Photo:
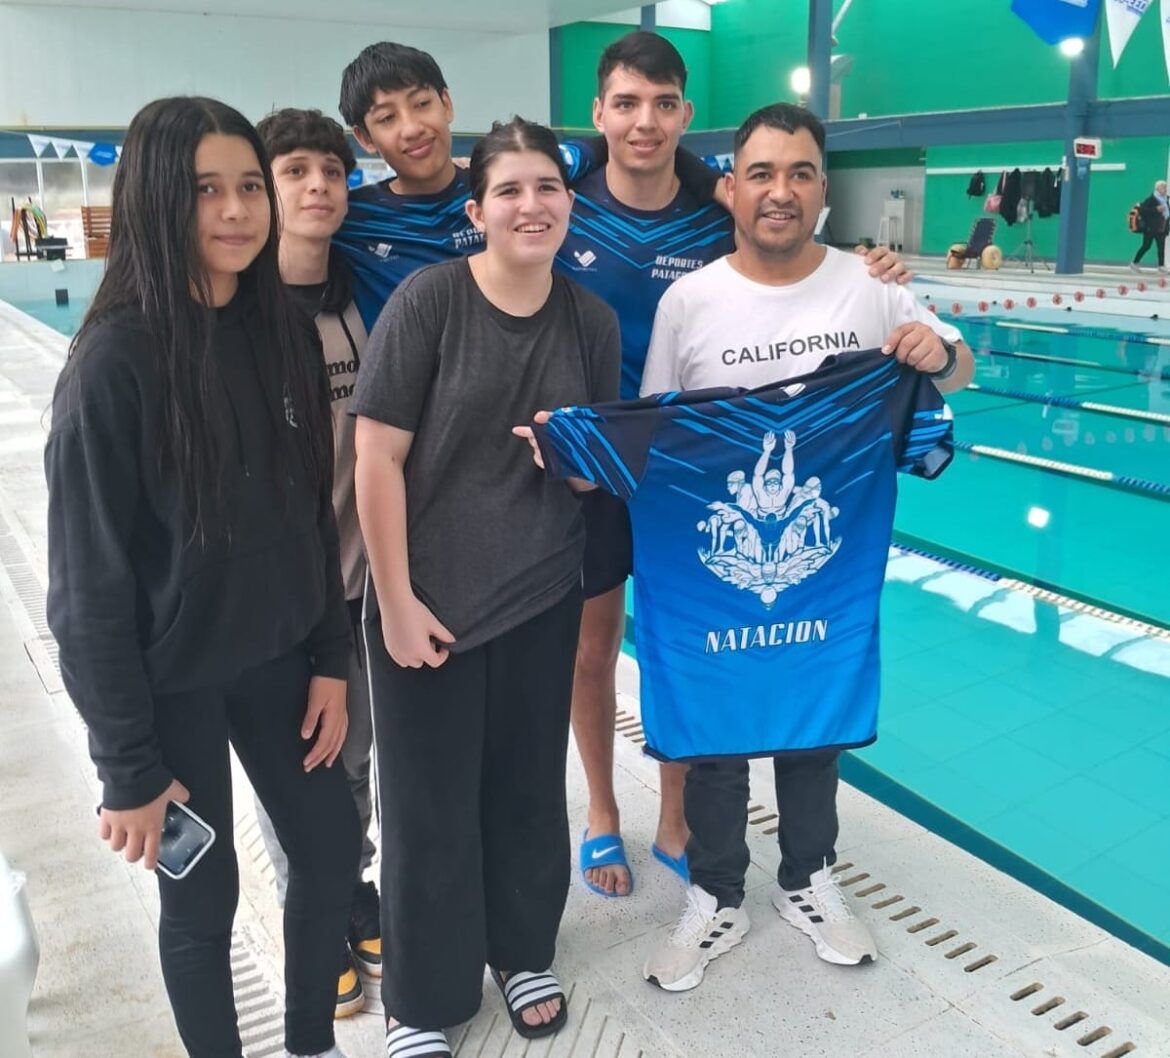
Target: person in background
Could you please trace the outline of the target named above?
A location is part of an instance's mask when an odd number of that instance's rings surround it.
[[[1152,193],[1139,204],[1141,222],[1142,242],[1130,266],[1132,271],[1141,272],[1140,262],[1152,245],[1156,247],[1157,267],[1160,272],[1166,272],[1165,249],[1167,234],[1170,229],[1170,200],[1167,193],[1168,187],[1166,180],[1160,180],[1155,183]]]

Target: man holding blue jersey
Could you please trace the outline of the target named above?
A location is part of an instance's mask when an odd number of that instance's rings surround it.
[[[878,349],[931,378],[942,393],[964,388],[973,375],[973,357],[958,331],[933,317],[907,290],[871,283],[857,257],[816,244],[813,232],[828,189],[823,169],[824,128],[816,117],[801,108],[779,103],[753,113],[736,133],[734,172],[725,179],[736,230],[736,252],[677,282],[659,303],[641,388],[642,394],[731,386],[754,389],[815,371],[836,350]],[[686,906],[676,927],[646,960],[644,976],[668,991],[696,988],[709,961],[739,943],[751,924],[742,906],[749,855],[746,840],[749,768],[746,756],[724,756],[692,762],[685,781],[685,817],[691,833],[686,848],[690,877]],[[811,938],[822,960],[851,966],[876,957],[876,947],[864,923],[857,919],[832,874],[838,828],[836,806],[838,746],[774,754],[781,858],[773,904],[786,920]],[[791,459],[793,439],[785,438],[785,460]],[[776,660],[777,679],[784,677],[783,657]],[[778,444],[765,438],[765,455]]]

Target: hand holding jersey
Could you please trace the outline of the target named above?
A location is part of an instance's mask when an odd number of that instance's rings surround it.
[[[536,467],[542,470],[546,469],[539,445],[532,427],[520,425],[513,428],[513,434],[528,441]],[[590,491],[596,488],[596,484],[583,478],[571,476],[565,479],[570,488],[574,491],[580,493]],[[553,413],[543,410],[536,413],[533,417],[533,423],[538,426],[546,424]]]
[[[920,321],[910,321],[897,326],[882,346],[882,353],[895,356],[898,361],[925,373],[936,375],[946,370],[951,360],[942,337],[927,324]]]

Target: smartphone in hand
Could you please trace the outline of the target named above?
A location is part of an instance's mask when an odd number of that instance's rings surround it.
[[[159,848],[157,869],[169,878],[180,880],[186,877],[214,843],[216,835],[214,829],[187,806],[171,800],[167,805]],[[102,807],[99,803],[96,810],[99,815]]]

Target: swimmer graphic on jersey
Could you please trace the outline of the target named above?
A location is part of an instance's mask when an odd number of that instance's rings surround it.
[[[841,513],[821,496],[822,484],[818,477],[810,477],[803,485],[796,485],[794,452],[797,436],[791,429],[784,434],[784,448],[779,471],[769,465],[778,440],[771,430],[763,434],[760,457],[755,466],[750,486],[745,472],[737,470],[728,475],[727,488],[734,502],[715,501],[707,505],[711,514],[697,525],[698,531],[709,534],[710,547],[697,551],[703,565],[726,583],[757,594],[769,610],[783,590],[799,583],[820,569],[837,551],[842,540],[832,534],[831,521]]]

